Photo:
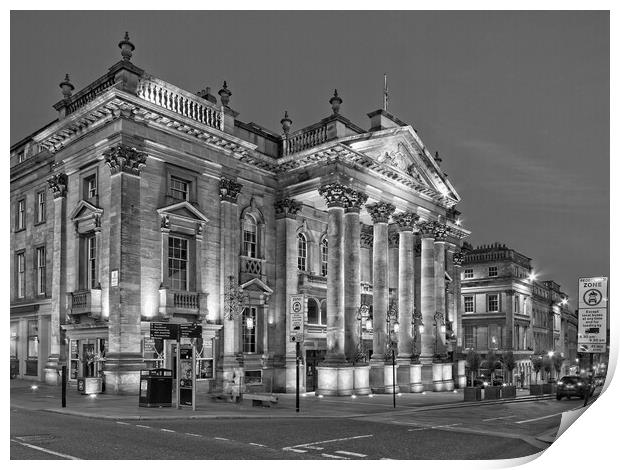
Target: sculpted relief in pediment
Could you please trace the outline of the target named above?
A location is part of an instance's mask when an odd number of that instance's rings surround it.
[[[403,172],[406,173],[415,179],[421,184],[428,185],[427,183],[418,169],[415,161],[402,143],[399,143],[396,149],[389,151],[384,151],[376,157],[377,162],[394,167]]]

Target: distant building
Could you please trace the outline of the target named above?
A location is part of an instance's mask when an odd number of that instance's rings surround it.
[[[55,106],[59,118],[11,147],[11,366],[16,375],[58,382],[60,365],[67,364],[72,384],[79,378],[105,377],[107,392],[137,392],[140,368],[175,365],[176,341],[150,338],[150,323],[200,324],[203,335],[196,340],[199,389],[291,391],[295,388],[295,338],[301,342],[303,389],[328,394],[389,392],[393,385],[384,363],[397,342],[398,387],[445,390],[453,386],[451,363],[447,360],[458,311],[460,243],[470,233],[461,227],[455,205],[461,200],[439,165],[413,128],[382,109],[369,113],[368,129],[361,128],[339,113],[342,101],[337,92],[325,99],[331,106],[328,117],[302,129],[292,130],[292,120],[285,112],[280,134],[241,120],[230,106],[231,92],[225,81],[216,98],[207,89],[194,94],[154,77],[130,62],[134,46],[127,36],[120,44],[123,59],[76,94],[68,76],[60,85],[63,97]],[[303,295],[303,328],[293,330],[291,295]],[[372,352],[369,363],[363,362],[365,352]],[[414,328],[411,316],[422,315]]]
[[[462,336],[459,340],[465,350],[476,350],[485,357],[489,350],[495,351],[498,355],[511,350],[518,365],[514,372],[515,377],[524,375],[526,384],[536,379],[531,362],[532,355],[547,355],[551,351],[564,357],[560,374],[567,373],[576,364],[577,340],[577,316],[568,308],[567,297],[554,281],[538,281],[531,265],[531,259],[503,244],[495,243],[474,248],[465,242],[463,249],[464,257],[461,282],[462,302]]]

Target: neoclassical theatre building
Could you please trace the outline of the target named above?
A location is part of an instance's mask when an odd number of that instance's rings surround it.
[[[464,361],[454,361],[458,351],[461,243],[470,233],[460,226],[457,194],[440,167],[440,158],[429,151],[413,128],[387,112],[387,106],[368,114],[366,130],[343,116],[338,92],[326,96],[326,118],[297,131],[285,112],[280,134],[238,119],[226,81],[215,98],[209,88],[194,94],[156,78],[132,63],[133,45],[127,35],[120,45],[122,59],[95,81],[76,92],[68,75],[60,85],[62,99],[54,105],[58,118],[11,147],[11,366],[13,374],[58,383],[60,366],[67,365],[71,382],[83,377],[105,377],[106,393],[137,393],[141,368],[174,367],[177,341],[150,338],[151,322],[201,323],[202,338],[181,340],[196,343],[199,391],[261,390],[279,392],[296,390],[296,342],[300,341],[301,389],[330,396],[401,391],[449,390],[464,379]],[[291,299],[303,295],[304,328],[292,330]],[[392,354],[395,360],[397,385],[392,381]]]

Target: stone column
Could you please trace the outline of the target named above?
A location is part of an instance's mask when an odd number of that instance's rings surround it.
[[[441,326],[445,326],[446,322],[446,298],[445,263],[446,257],[445,258],[447,230],[446,225],[439,223],[434,223],[434,229],[435,269],[435,285],[436,307],[437,318],[436,323],[436,354],[444,357],[447,353],[445,334],[441,332]]]
[[[459,353],[463,350],[464,344],[464,337],[462,325],[462,315],[461,282],[461,277],[462,265],[464,261],[464,254],[460,251],[453,253],[454,275],[455,286],[454,289],[455,304],[454,309],[455,310],[454,315],[455,334],[457,335],[457,350]]]
[[[344,217],[344,301],[345,326],[345,357],[350,363],[354,363],[359,346],[359,323],[357,317],[361,301],[360,253],[360,224],[359,219],[360,209],[367,199],[367,195],[350,189],[346,194],[347,202]]]
[[[65,348],[63,342],[63,335],[61,331],[61,325],[64,321],[65,311],[65,303],[66,289],[64,271],[66,252],[65,227],[67,178],[66,174],[60,173],[55,175],[48,180],[48,185],[54,196],[53,254],[52,271],[50,338],[50,354],[45,365],[45,382],[52,385],[58,385],[61,379],[60,372],[62,365],[66,365]]]
[[[275,295],[276,313],[273,351],[274,349],[275,387],[279,391],[291,392],[295,391],[296,381],[295,343],[291,342],[289,337],[290,325],[290,317],[288,313],[289,303],[289,296],[297,293],[298,285],[297,250],[296,230],[297,226],[296,217],[301,208],[301,203],[293,199],[282,199],[275,202],[276,224],[276,284]]]
[[[117,269],[119,273],[118,286],[109,288],[109,342],[104,371],[107,391],[118,393],[137,393],[139,388],[139,371],[144,366],[141,348],[141,270],[140,195],[140,175],[148,156],[144,153],[122,143],[106,150],[103,155],[111,173],[110,206],[110,258],[109,263],[110,271]]]
[[[238,378],[243,372],[243,362],[240,339],[241,331],[241,315],[242,305],[238,305],[238,311],[226,311],[231,309],[226,299],[229,289],[237,289],[239,268],[238,261],[238,213],[237,198],[243,185],[227,177],[221,177],[219,187],[220,185],[220,290],[221,300],[220,304],[223,308],[223,354],[221,383],[224,391],[234,390],[234,383],[240,383]]]
[[[398,305],[400,326],[398,348],[398,384],[401,390],[407,392],[412,391],[412,379],[415,379],[415,372],[412,376],[411,362],[413,349],[412,315],[415,307],[414,296],[415,273],[414,258],[415,254],[413,229],[418,216],[410,212],[407,212],[393,216],[399,231],[399,244]]]
[[[435,344],[435,330],[433,326],[435,319],[436,307],[435,286],[434,237],[433,222],[426,222],[419,224],[421,240],[421,263],[420,271],[421,275],[420,286],[420,308],[422,315],[422,320],[425,327],[423,332],[420,336],[420,361],[422,365],[422,381],[425,390],[432,390],[432,375],[431,364],[433,359]]]
[[[371,369],[370,384],[373,391],[383,392],[385,388],[384,377],[384,370],[386,347],[388,336],[386,318],[389,305],[388,274],[388,221],[395,208],[393,204],[381,202],[366,206],[374,225],[373,226],[373,354],[371,360]]]

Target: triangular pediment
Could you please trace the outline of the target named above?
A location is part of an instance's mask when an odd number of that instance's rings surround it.
[[[378,131],[365,134],[358,139],[352,138],[345,144],[356,152],[364,155],[379,165],[409,178],[417,185],[427,188],[449,198],[459,202],[460,198],[435,160],[411,126],[404,126],[398,128]]]
[[[263,292],[268,294],[272,294],[273,290],[266,284],[258,278],[253,278],[240,286],[241,290],[246,291],[256,291]]]
[[[96,216],[100,216],[103,212],[103,209],[97,207],[85,200],[80,200],[76,205],[70,215],[70,219],[74,221],[80,219],[84,219]]]
[[[175,217],[187,221],[208,222],[208,218],[192,204],[187,201],[183,201],[158,209],[157,212],[161,215],[166,215],[170,217]]]

